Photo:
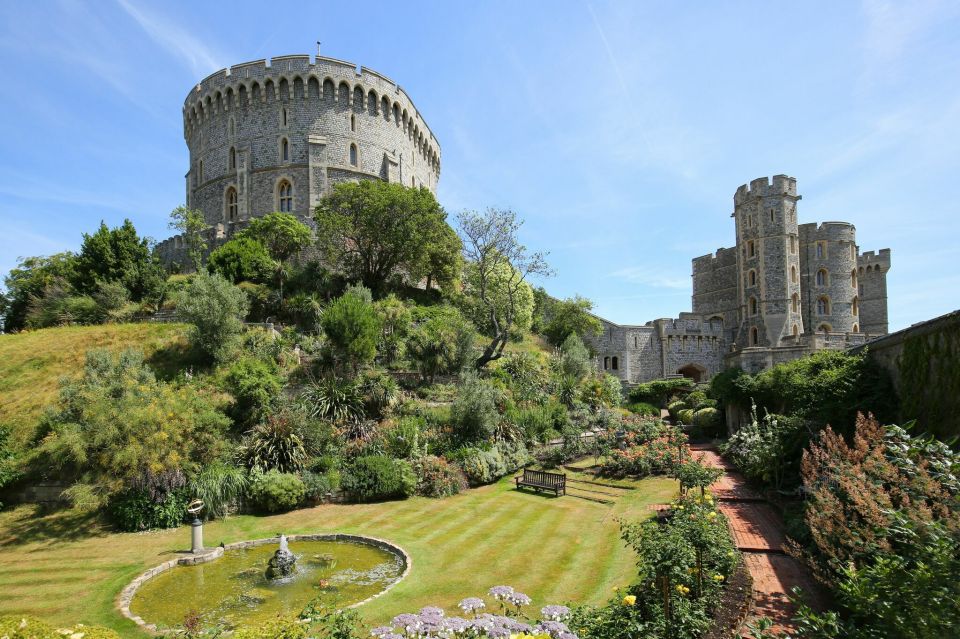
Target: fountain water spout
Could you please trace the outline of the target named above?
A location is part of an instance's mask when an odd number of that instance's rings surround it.
[[[289,576],[295,568],[296,558],[288,547],[287,537],[283,534],[279,534],[279,547],[272,558],[269,560],[266,572],[266,576],[269,580],[278,579]]]

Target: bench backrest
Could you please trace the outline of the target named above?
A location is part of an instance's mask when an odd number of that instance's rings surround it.
[[[524,469],[523,482],[530,482],[553,487],[564,488],[566,476],[563,474],[553,473],[544,471]]]

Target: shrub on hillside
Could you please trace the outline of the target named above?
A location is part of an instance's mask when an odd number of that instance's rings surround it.
[[[504,393],[487,381],[481,379],[474,374],[464,375],[458,394],[451,407],[451,420],[457,435],[465,441],[483,440],[492,436],[501,418],[498,409],[498,404],[505,401]]]
[[[416,478],[409,463],[382,455],[365,455],[356,458],[344,467],[341,477],[341,487],[354,501],[367,502],[407,497],[413,494],[416,486]]]
[[[626,408],[631,412],[642,417],[659,417],[661,413],[659,408],[648,403],[640,402],[635,402],[627,405]]]
[[[388,415],[399,398],[399,389],[395,380],[388,374],[382,371],[368,371],[357,379],[358,391],[362,394],[366,416],[374,419],[378,419]]]
[[[191,340],[195,347],[212,361],[220,363],[227,361],[235,349],[240,336],[243,331],[243,321],[249,309],[249,303],[244,292],[219,275],[210,275],[198,272],[191,280],[183,295],[179,298],[178,314],[184,321],[193,325]]]
[[[272,470],[265,473],[254,473],[249,489],[249,496],[254,505],[263,510],[270,513],[285,512],[297,507],[302,503],[306,494],[306,488],[303,481],[296,475]]]
[[[158,499],[154,499],[148,490],[131,490],[114,497],[109,506],[111,517],[118,529],[129,532],[136,532],[156,528],[171,528],[179,526],[184,521],[189,500],[184,490],[175,490],[166,494]]]
[[[677,418],[679,422],[688,425],[692,424],[695,411],[689,408],[677,411]]]
[[[274,363],[254,358],[246,357],[233,363],[224,375],[224,387],[234,398],[234,402],[228,411],[237,426],[248,427],[264,420],[271,412],[281,390],[282,383]]]
[[[335,366],[355,372],[361,367],[372,362],[376,354],[377,343],[381,332],[381,321],[372,303],[357,291],[349,291],[328,306],[323,315],[321,322],[324,333],[327,337],[331,358]]]
[[[245,435],[238,454],[241,463],[252,470],[265,472],[271,470],[287,473],[296,472],[302,469],[307,459],[307,451],[298,428],[299,422],[297,415],[284,411],[268,417],[264,422],[258,424]]]
[[[302,399],[312,417],[330,420],[338,424],[361,421],[365,418],[363,394],[355,381],[343,379],[332,375],[327,375],[318,379],[311,379],[305,386],[301,394]]]
[[[445,458],[429,455],[420,458],[413,462],[413,468],[417,478],[417,494],[429,497],[444,497],[454,495],[466,489],[468,485],[467,478],[459,467],[448,462]]]
[[[677,420],[679,411],[684,410],[690,408],[686,401],[681,400],[677,400],[669,403],[666,407],[671,417],[675,420]]]
[[[312,504],[318,504],[325,500],[340,487],[340,478],[339,473],[335,470],[331,470],[324,473],[318,473],[310,471],[305,471],[300,474],[305,487],[305,500]]]
[[[454,452],[451,457],[461,468],[472,486],[487,484],[493,482],[527,464],[532,460],[523,442],[508,443],[500,442],[487,450],[472,447],[462,448]]]
[[[593,369],[593,363],[589,351],[578,334],[570,334],[563,342],[557,353],[556,364],[559,373],[573,378],[578,381],[590,373]]]
[[[622,402],[622,385],[619,379],[612,375],[605,374],[588,378],[581,387],[580,398],[583,403],[593,408],[604,407],[618,407]]]
[[[422,376],[432,383],[436,375],[456,373],[465,368],[473,357],[475,328],[456,308],[449,306],[439,306],[430,308],[417,307],[413,312],[414,319],[417,324],[410,332],[406,345],[408,355]]]
[[[246,469],[220,462],[216,462],[205,467],[188,483],[188,494],[204,502],[203,516],[208,519],[223,518],[237,510],[247,492],[249,483],[249,477]]]

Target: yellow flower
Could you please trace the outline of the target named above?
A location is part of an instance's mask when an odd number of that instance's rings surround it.
[[[713,579],[718,582],[722,582],[725,578],[724,575],[718,574],[717,574],[713,576]]]
[[[677,592],[681,595],[685,595],[690,592],[689,588],[681,584],[676,586],[676,588]]]
[[[623,598],[623,603],[628,606],[632,606],[635,605],[636,600],[636,596],[632,595],[628,595]]]
[[[707,516],[708,519],[712,519],[711,520],[716,518],[717,514],[716,512],[710,512]]]

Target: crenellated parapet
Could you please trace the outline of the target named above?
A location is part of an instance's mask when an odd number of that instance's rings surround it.
[[[781,197],[785,196],[799,199],[795,178],[780,174],[773,176],[772,181],[767,177],[763,177],[752,180],[749,185],[745,184],[737,188],[734,197],[735,205],[743,204],[753,199],[768,197]]]

